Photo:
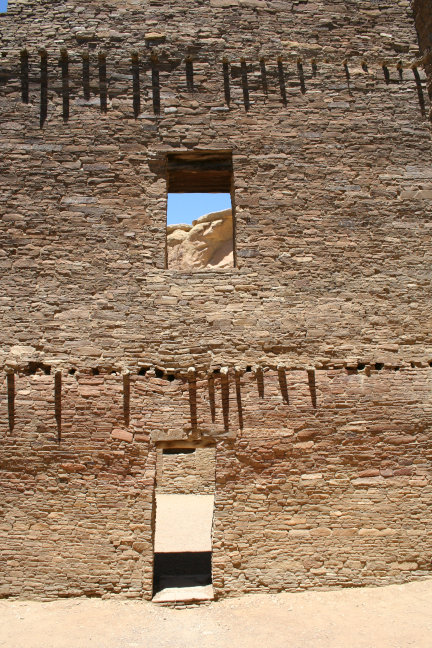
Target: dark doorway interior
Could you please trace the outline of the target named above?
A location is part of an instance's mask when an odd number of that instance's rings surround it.
[[[211,568],[211,552],[180,552],[176,553],[154,553],[154,588],[153,595],[162,590],[168,588],[181,588],[210,585],[212,583]]]

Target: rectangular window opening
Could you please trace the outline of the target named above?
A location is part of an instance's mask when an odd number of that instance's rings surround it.
[[[187,271],[193,270],[230,268],[235,266],[235,239],[232,155],[231,151],[191,151],[193,152],[171,153],[167,154],[167,190],[168,196],[167,209],[166,264],[168,269]]]

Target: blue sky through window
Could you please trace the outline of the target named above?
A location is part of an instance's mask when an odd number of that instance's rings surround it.
[[[205,214],[226,209],[231,208],[231,197],[229,193],[168,193],[167,222],[168,225],[183,223],[190,224],[196,219]]]
[[[0,0],[0,13],[5,13],[7,10],[7,0]]]

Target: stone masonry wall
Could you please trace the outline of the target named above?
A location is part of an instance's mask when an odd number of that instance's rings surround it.
[[[10,0],[7,14],[0,16],[0,169],[3,179],[0,201],[0,467],[0,595],[48,598],[77,595],[152,597],[154,505],[158,453],[163,446],[183,442],[215,445],[215,506],[212,567],[215,595],[399,582],[430,575],[432,309],[431,304],[432,153],[430,138],[430,18],[427,2],[355,0],[116,0],[77,2]],[[167,153],[199,150],[233,152],[234,268],[186,272],[166,269]],[[191,488],[192,465],[181,488]]]
[[[9,0],[7,14],[1,16],[1,44],[4,49],[39,48],[42,42],[56,46],[96,48],[104,47],[116,52],[135,47],[148,51],[155,48],[177,56],[204,54],[217,55],[223,53],[250,58],[260,54],[265,56],[282,54],[287,47],[304,48],[309,55],[340,56],[395,56],[416,50],[417,44],[410,4],[407,0],[376,2],[372,0],[313,0],[165,0],[91,0],[84,5],[76,0],[65,3],[60,0]]]
[[[17,376],[14,425],[12,430],[3,423],[8,419],[3,390],[1,400],[2,425],[1,442],[1,556],[2,574],[0,590],[2,596],[17,595],[50,598],[78,595],[99,596],[108,593],[124,593],[129,596],[140,596],[152,588],[152,533],[154,461],[148,454],[148,444],[142,442],[125,447],[110,434],[116,422],[120,434],[123,421],[121,389],[114,378],[65,377],[62,383],[61,415],[62,419],[60,433],[54,414],[54,376]]]
[[[213,494],[215,490],[215,447],[197,447],[193,453],[187,454],[178,453],[176,454],[164,454],[162,448],[158,448],[157,456],[156,479],[156,488],[158,493],[175,494],[195,494],[200,495],[209,494]]]
[[[218,457],[218,491],[215,535],[223,549],[220,570],[224,593],[301,588],[339,585],[352,586],[399,582],[431,573],[431,536],[429,527],[430,477],[430,372],[375,374],[369,377],[341,372],[316,372],[317,408],[311,407],[304,384],[297,382],[294,376],[287,376],[288,393],[293,396],[285,429],[280,423],[275,429],[268,429],[261,413],[262,427],[242,430],[235,442],[223,444]],[[267,399],[275,396],[278,386],[274,375],[268,388]],[[412,396],[415,392],[422,393],[420,406]]]
[[[225,40],[209,43],[201,31],[194,42],[193,90],[188,86],[185,55],[173,54],[192,40],[189,32],[178,28],[185,18],[185,3],[143,3],[143,8],[111,10],[109,19],[132,29],[116,40],[97,38],[95,47],[106,46],[107,112],[102,111],[97,52],[76,40],[82,22],[99,32],[106,24],[104,11],[91,18],[97,3],[72,11],[73,4],[12,2],[9,13],[0,19],[5,47],[0,94],[0,117],[2,125],[3,218],[0,238],[4,324],[0,336],[2,366],[23,367],[28,360],[64,367],[97,367],[135,370],[146,365],[173,368],[288,364],[292,367],[327,366],[372,361],[395,365],[427,362],[432,358],[429,266],[431,261],[430,214],[432,187],[429,105],[421,68],[411,69],[418,55],[412,18],[402,4],[348,3],[319,4],[296,3],[252,5],[233,3],[208,10],[200,2],[190,14],[191,23],[207,12],[206,30],[221,35],[231,25],[230,42],[238,34],[237,46],[255,42],[249,18],[255,14],[264,44],[270,42],[270,33],[280,34],[278,45],[261,60],[258,50],[242,63],[245,53],[225,51]],[[165,270],[166,152],[194,148],[233,150],[236,269],[187,273]],[[138,50],[140,109],[135,120],[131,48],[142,31],[137,22],[148,12],[166,28],[163,45],[144,39]],[[40,47],[48,47],[47,115],[41,130]],[[73,45],[68,54],[69,117],[65,121],[59,47]],[[29,103],[21,103],[21,46],[29,47]],[[82,53],[90,54],[90,98],[83,98]],[[160,112],[154,112],[155,91],[150,54],[158,55]],[[302,41],[284,41],[283,31],[301,30]],[[391,18],[393,37],[378,36]],[[223,56],[230,54],[224,88]],[[318,49],[307,49],[311,38]]]
[[[69,376],[62,382],[62,413],[60,442],[53,398],[54,376],[16,375],[13,431],[3,425],[1,435],[2,542],[0,551],[3,568],[1,595],[44,597],[112,594],[151,597],[153,496],[156,471],[155,443],[189,440],[198,435],[216,440],[216,481],[213,541],[213,578],[217,596],[256,591],[294,590],[309,587],[398,582],[430,575],[432,540],[428,522],[432,483],[430,441],[432,372],[428,369],[350,371],[271,371],[202,378],[185,386],[183,379],[167,382],[151,376],[131,377],[129,423],[125,425],[122,376]],[[3,386],[0,407],[3,420],[7,419],[8,405]],[[198,424],[193,424],[195,405]]]

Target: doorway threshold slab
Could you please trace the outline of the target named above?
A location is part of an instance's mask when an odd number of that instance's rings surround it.
[[[153,598],[153,602],[160,603],[188,602],[209,601],[214,600],[214,595],[213,586],[211,585],[199,585],[187,587],[171,587],[165,588],[156,593]]]

